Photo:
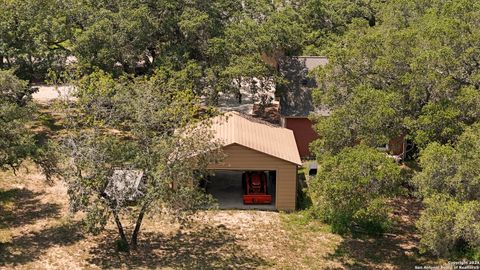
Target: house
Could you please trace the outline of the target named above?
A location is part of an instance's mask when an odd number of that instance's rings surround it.
[[[296,143],[301,157],[305,159],[312,157],[309,148],[309,144],[318,138],[318,135],[313,128],[313,122],[308,118],[311,113],[323,116],[328,116],[330,112],[325,108],[319,108],[313,104],[312,94],[312,90],[317,87],[315,79],[308,76],[308,73],[315,68],[321,66],[325,66],[328,62],[327,57],[313,56],[301,56],[299,57],[287,58],[281,62],[279,68],[287,83],[278,86],[277,91],[280,96],[279,113],[281,126],[292,130],[295,136]]]
[[[209,164],[208,169],[212,171],[212,175],[207,184],[206,190],[218,200],[221,208],[260,209],[268,209],[290,211],[296,210],[297,169],[301,162],[294,136],[292,131],[237,112],[230,112],[213,119],[211,127],[216,139],[220,141],[226,158],[218,164]],[[271,205],[244,205],[241,198],[244,194],[242,174],[250,171],[261,172],[268,176],[268,193],[274,198]]]

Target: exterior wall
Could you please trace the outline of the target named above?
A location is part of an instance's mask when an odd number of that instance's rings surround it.
[[[307,118],[287,118],[285,117],[283,121],[283,126],[286,128],[291,129],[294,133],[295,138],[296,142],[299,152],[301,158],[307,158],[312,156],[309,149],[309,144],[313,141],[319,138],[318,134],[314,130],[312,125],[313,125],[312,121]]]
[[[297,166],[291,163],[239,145],[233,144],[223,148],[223,150],[226,155],[224,161],[218,164],[212,164],[208,166],[209,169],[218,170],[276,170],[276,183],[275,206],[277,210],[294,211],[296,206],[296,192]]]
[[[405,140],[404,136],[401,135],[391,139],[390,140],[388,144],[388,148],[391,154],[396,155],[400,155],[404,153],[405,149]]]

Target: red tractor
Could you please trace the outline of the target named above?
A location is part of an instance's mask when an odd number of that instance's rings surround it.
[[[265,172],[260,171],[258,172],[244,172],[243,176],[245,183],[245,193],[243,196],[243,200],[244,204],[270,204],[272,201],[272,195],[268,194],[267,180],[267,176]]]

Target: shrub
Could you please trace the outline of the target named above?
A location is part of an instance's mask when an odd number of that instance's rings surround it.
[[[300,171],[297,175],[298,180],[297,183],[297,188],[296,201],[297,203],[296,208],[299,210],[303,210],[308,209],[311,207],[312,203],[310,196],[308,192],[308,186],[305,175],[303,171]]]
[[[382,232],[386,231],[391,228],[391,223],[389,219],[389,215],[392,210],[386,203],[388,199],[380,197],[372,200],[367,207],[361,209],[355,213],[354,218],[360,227],[364,229],[368,234],[374,234],[378,232]]]
[[[450,256],[461,255],[476,259],[480,254],[480,160],[480,125],[476,124],[466,129],[455,145],[441,145],[437,143],[430,144],[421,152],[420,163],[423,170],[414,177],[414,182],[420,194],[424,199],[425,207],[417,224],[421,237],[421,243],[423,251],[429,251],[440,256]]]
[[[428,250],[437,255],[444,256],[451,253],[458,242],[458,240],[453,233],[453,229],[455,225],[456,215],[460,208],[460,204],[448,196],[437,194],[425,200],[426,209],[422,213],[420,218],[417,222],[417,228],[422,236],[421,241],[421,251],[424,252]]]
[[[121,252],[128,252],[130,251],[129,246],[129,244],[123,240],[121,239],[119,239],[115,241],[115,243],[116,251]]]
[[[477,254],[480,255],[480,236],[480,201],[468,201],[470,202],[463,203],[459,211],[456,216],[456,221],[454,229],[454,234],[459,238],[463,239],[468,245],[469,249],[473,250],[477,250]]]
[[[414,176],[413,181],[421,197],[428,197],[436,193],[452,194],[454,193],[453,178],[458,168],[455,149],[451,146],[447,145],[441,145],[437,143],[432,143],[423,150],[419,159],[420,166],[422,167],[422,171]]]
[[[424,200],[426,207],[417,223],[417,226],[422,237],[421,239],[422,251],[431,251],[433,254],[446,257],[455,255],[459,253],[473,258],[477,256],[480,249],[480,202],[476,201],[472,201],[464,203],[458,201],[450,196],[442,194],[436,194]]]
[[[331,225],[334,232],[345,233],[358,226],[370,233],[381,232],[387,228],[389,211],[385,201],[397,192],[401,177],[399,166],[391,159],[374,149],[363,145],[359,145],[352,148],[347,148],[341,151],[338,155],[325,158],[319,166],[317,177],[313,180],[310,186],[314,210],[316,215]]]

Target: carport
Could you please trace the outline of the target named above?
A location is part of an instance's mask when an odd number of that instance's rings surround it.
[[[245,184],[242,178],[242,174],[246,171],[238,170],[217,170],[212,172],[210,179],[206,187],[207,192],[214,196],[217,200],[221,209],[250,209],[271,210],[275,210],[275,188],[276,186],[275,171],[269,171],[267,183],[268,194],[272,195],[272,204],[243,204],[243,197],[245,188]]]
[[[291,130],[279,127],[271,124],[236,112],[230,112],[225,115],[214,118],[212,126],[216,139],[220,140],[226,157],[220,164],[210,164],[208,168],[214,172],[207,184],[207,192],[211,193],[219,202],[220,208],[249,209],[272,209],[290,211],[295,210],[296,198],[297,169],[301,162],[293,133]],[[244,191],[242,187],[241,174],[248,171],[263,172],[274,178],[268,177],[268,192],[273,196],[272,204],[243,204],[242,197]]]

